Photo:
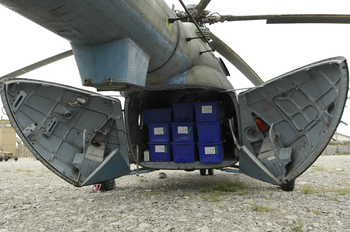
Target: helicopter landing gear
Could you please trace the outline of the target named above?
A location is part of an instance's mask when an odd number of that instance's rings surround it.
[[[111,180],[105,181],[101,183],[104,190],[107,191],[113,190],[115,187],[115,180],[113,179]]]
[[[206,174],[206,170],[208,170],[208,175],[214,175],[214,169],[200,169],[200,174],[203,176],[207,175]]]
[[[284,191],[293,191],[295,186],[295,179],[291,181],[286,184],[285,184],[279,187]]]

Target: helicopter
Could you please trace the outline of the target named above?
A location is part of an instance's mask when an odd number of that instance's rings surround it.
[[[232,21],[264,19],[269,23],[350,23],[350,15],[283,15],[239,16],[212,14],[206,9],[211,1],[203,0],[196,4],[186,5],[180,0],[183,10],[176,10],[170,7],[162,0],[137,1],[133,0],[103,3],[68,1],[14,1],[0,0],[2,4],[71,42],[72,50],[54,56],[1,77],[1,95],[4,107],[18,135],[36,157],[49,169],[63,179],[77,187],[102,183],[106,189],[114,189],[114,179],[131,173],[130,164],[134,163],[146,170],[200,170],[201,175],[213,175],[213,170],[239,167],[239,171],[254,178],[280,186],[283,190],[292,191],[297,178],[318,158],[334,133],[340,121],[347,97],[349,77],[345,57],[334,57],[305,66],[266,82],[261,79],[247,63],[205,25]],[[83,86],[92,86],[99,91],[120,91],[125,98],[124,111],[119,100],[72,87],[43,81],[14,78],[29,71],[74,54]],[[227,77],[229,73],[222,59],[215,57],[215,51],[219,53],[256,86],[237,95]],[[175,112],[185,113],[184,108],[176,111],[176,106],[191,106],[187,113],[194,116],[183,121],[175,120]],[[171,141],[185,133],[189,134],[192,127],[193,138],[182,143]],[[150,141],[152,136],[169,135],[164,141]],[[213,126],[217,129],[200,131],[200,127]],[[209,114],[216,117],[202,120]],[[207,140],[200,137],[209,133]],[[182,151],[174,151],[179,146]],[[172,137],[169,132],[176,132]]]

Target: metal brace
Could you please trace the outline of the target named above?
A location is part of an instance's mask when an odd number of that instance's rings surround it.
[[[67,103],[71,106],[75,106],[81,108],[83,107],[87,100],[87,99],[82,97],[78,97],[75,102],[71,103]]]

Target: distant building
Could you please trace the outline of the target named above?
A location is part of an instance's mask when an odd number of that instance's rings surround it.
[[[335,141],[350,141],[350,136],[344,135],[345,134],[341,134],[337,132],[333,135],[332,140]]]
[[[1,148],[3,152],[10,152],[14,155],[16,155],[16,133],[9,120],[0,120],[0,148]]]
[[[336,132],[333,136],[332,139],[328,145],[323,152],[323,154],[327,155],[340,154],[350,154],[350,145],[349,140],[350,142],[350,136],[349,136],[342,134]]]
[[[14,156],[21,157],[33,157],[33,156],[26,146],[25,147],[23,143],[16,135],[16,133],[9,120],[5,118],[5,120],[1,119],[0,122],[0,147],[1,151],[6,152],[11,152]]]

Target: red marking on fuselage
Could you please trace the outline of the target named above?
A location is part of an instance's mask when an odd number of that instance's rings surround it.
[[[271,106],[270,108],[264,109],[263,108],[263,112],[266,112],[272,109]]]

